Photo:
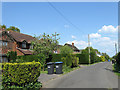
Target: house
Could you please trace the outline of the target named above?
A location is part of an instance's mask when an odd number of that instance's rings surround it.
[[[76,54],[81,53],[81,49],[80,51],[74,44],[73,42],[71,46],[71,44],[67,44],[67,43],[63,46],[67,46],[66,45],[70,47],[72,49],[73,49],[74,52],[72,53]]]
[[[71,44],[66,44],[68,43],[64,44],[64,46],[68,46],[72,49],[73,49],[74,52],[72,53],[77,54],[81,53],[82,49],[81,50],[77,48],[74,44],[73,42],[71,46]],[[62,47],[62,45],[58,45],[57,47],[59,48],[55,51],[54,52],[54,53],[59,54],[60,52],[60,47]]]
[[[29,35],[23,34],[18,32],[10,31],[12,30],[8,31],[7,31],[4,29],[0,29],[0,52],[1,50],[0,55],[0,62],[7,62],[8,60],[7,61],[7,56],[6,55],[8,51],[16,51],[18,56],[23,55],[31,55],[32,53],[32,51],[30,49],[31,45],[31,41],[34,40],[34,37],[33,37]]]

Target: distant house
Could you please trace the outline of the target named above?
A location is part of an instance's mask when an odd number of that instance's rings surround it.
[[[79,50],[81,49],[78,49],[76,46],[75,47],[73,42],[71,46],[71,44],[66,44],[68,43],[64,44],[64,46],[68,46],[72,49],[73,49],[74,52],[72,53],[76,54],[80,54],[81,53],[83,49]],[[59,54],[60,54],[60,47],[63,47],[63,45],[58,45],[57,47],[58,49],[54,51],[54,53]]]
[[[99,57],[103,56],[102,55],[96,51],[96,55]]]
[[[6,62],[7,60],[7,56],[6,55],[8,51],[16,51],[18,56],[21,55],[31,55],[32,53],[31,49],[30,51],[31,43],[31,41],[35,38],[29,35],[24,34],[17,32],[12,31],[8,31],[1,29],[0,30],[0,52],[1,50],[0,55],[0,63],[1,61]]]
[[[60,47],[61,49],[62,45],[57,45],[57,50],[54,50],[55,55],[56,54],[59,54],[60,52]]]
[[[81,53],[81,50],[77,48],[74,44],[73,42],[71,46],[71,44],[67,44],[67,43],[63,46],[68,46],[72,49],[73,49],[74,52],[72,53],[76,54]]]

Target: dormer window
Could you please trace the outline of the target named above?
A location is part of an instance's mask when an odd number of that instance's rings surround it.
[[[22,48],[26,48],[26,41],[23,41],[22,44]]]

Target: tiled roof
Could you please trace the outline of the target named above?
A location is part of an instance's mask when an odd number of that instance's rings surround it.
[[[31,55],[33,51],[32,50],[24,49],[16,48],[25,55]]]
[[[70,45],[72,44],[67,44],[67,42],[64,46],[66,45],[70,47],[75,51],[81,51],[75,46]]]
[[[28,43],[31,43],[32,40],[35,39],[35,38],[29,35],[20,33],[19,32],[15,32],[10,30],[11,31],[7,31],[7,33],[13,37],[17,42],[23,42],[24,40]],[[0,33],[4,31],[6,30],[0,30]]]

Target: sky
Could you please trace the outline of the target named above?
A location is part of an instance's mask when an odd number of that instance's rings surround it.
[[[118,37],[117,33],[118,29],[118,3],[116,2],[48,2],[3,2],[2,5],[2,24],[4,24],[8,27],[10,26],[14,26],[18,27],[21,31],[21,33],[23,33],[28,34],[33,36],[35,35],[39,36],[39,35],[44,33],[45,32],[47,34],[51,34],[56,32],[60,34],[59,37],[60,37],[59,44],[61,45],[65,45],[63,44],[68,43],[70,44],[73,42],[78,49],[83,49],[87,47],[88,45],[88,34],[90,35],[90,39],[91,45],[93,48],[97,49],[101,52],[107,53],[111,56],[115,55],[115,45],[118,41]]]

